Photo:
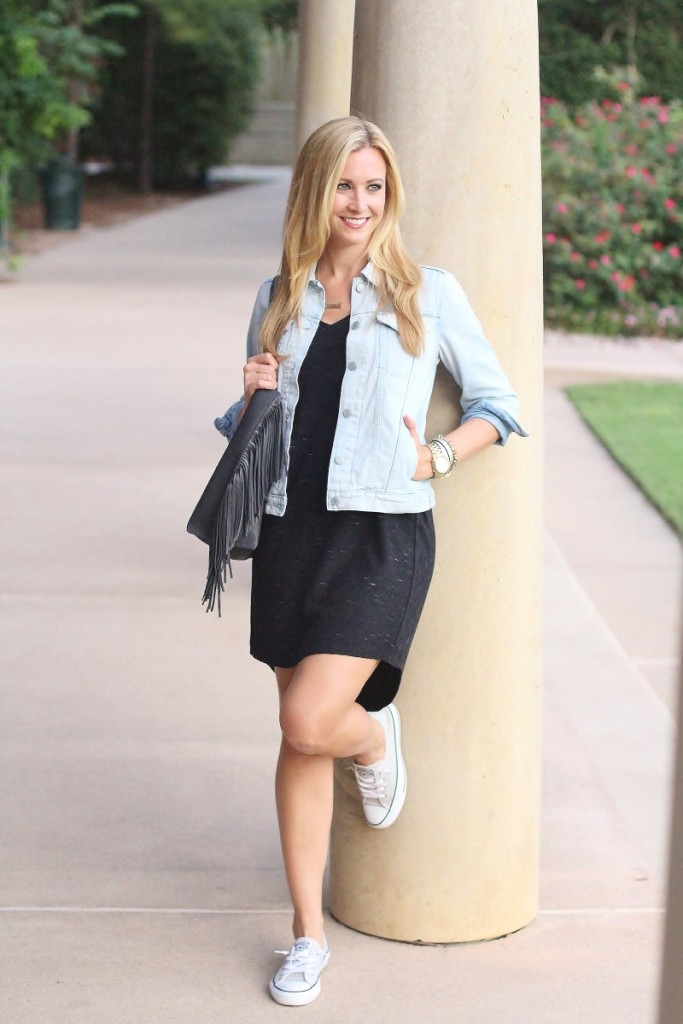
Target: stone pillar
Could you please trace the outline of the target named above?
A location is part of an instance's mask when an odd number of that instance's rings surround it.
[[[397,151],[409,200],[404,230],[410,250],[420,261],[446,268],[459,278],[521,400],[523,425],[533,434],[528,440],[513,436],[507,448],[494,447],[459,467],[450,479],[436,483],[437,564],[434,579],[397,702],[403,714],[409,779],[406,809],[386,833],[364,827],[350,775],[339,766],[332,845],[330,895],[332,914],[345,924],[373,935],[414,942],[455,942],[500,937],[529,923],[537,909],[540,742],[540,665],[542,302],[541,219],[537,13],[535,0],[450,0],[362,0],[357,4],[351,108],[384,127]],[[452,429],[459,419],[458,391],[446,375],[439,375],[427,427],[428,436]]]
[[[680,868],[683,863],[683,664],[682,660],[679,689],[677,753],[674,768],[674,797],[667,906],[662,983],[659,1024],[679,1024],[683,1018],[683,974],[680,967],[683,962],[683,876]]]
[[[297,86],[297,123],[296,130],[297,152],[313,130],[331,118],[348,115],[350,99],[355,0],[299,0],[299,66]]]

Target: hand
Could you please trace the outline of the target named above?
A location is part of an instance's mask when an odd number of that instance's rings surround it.
[[[402,419],[411,436],[415,444],[417,452],[417,465],[414,473],[412,479],[417,481],[422,480],[431,479],[433,475],[431,451],[427,444],[422,444],[416,429],[416,423],[407,415]]]
[[[268,389],[272,390],[277,388],[277,375],[278,363],[275,357],[270,353],[262,353],[249,358],[243,368],[244,382],[245,408],[255,391],[259,389]]]

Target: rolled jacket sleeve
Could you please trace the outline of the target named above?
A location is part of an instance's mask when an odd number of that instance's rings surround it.
[[[273,280],[269,278],[259,287],[248,327],[246,349],[248,359],[259,352],[259,340],[261,325],[269,304]],[[233,403],[223,415],[214,419],[214,425],[219,432],[229,440],[232,440],[240,415],[245,403],[243,394],[237,401]]]
[[[461,286],[451,274],[444,272],[439,307],[439,357],[461,389],[462,423],[474,418],[488,420],[501,435],[495,444],[504,445],[512,431],[523,437],[529,435],[518,422],[519,410],[518,398],[501,367],[497,357],[469,303]]]

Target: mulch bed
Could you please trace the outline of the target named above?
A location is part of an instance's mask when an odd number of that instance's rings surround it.
[[[132,188],[103,175],[96,177],[86,177],[81,208],[81,226],[85,229],[101,229],[117,225],[146,214],[156,212],[209,193],[196,189],[176,190],[142,194]],[[19,254],[36,254],[78,237],[80,231],[45,229],[43,225],[43,209],[40,201],[16,206],[13,210],[12,245]],[[233,186],[229,182],[211,187],[212,192]]]

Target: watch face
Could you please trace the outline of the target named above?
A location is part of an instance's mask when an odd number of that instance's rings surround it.
[[[445,455],[441,454],[436,456],[434,462],[437,472],[443,474],[447,472],[450,464],[448,459]]]

